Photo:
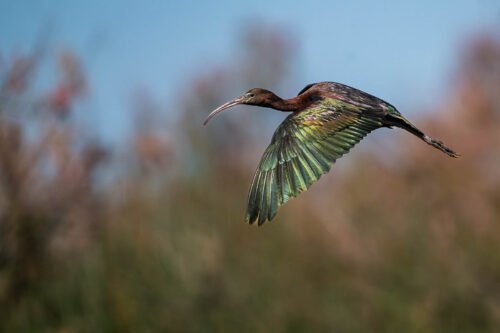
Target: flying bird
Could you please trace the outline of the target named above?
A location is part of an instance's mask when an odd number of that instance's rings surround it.
[[[241,96],[226,103],[213,110],[204,121],[205,126],[212,117],[224,110],[240,104],[253,105],[290,113],[275,131],[270,144],[263,154],[252,181],[248,197],[246,221],[251,224],[257,221],[260,226],[267,220],[273,220],[279,207],[306,190],[324,174],[328,172],[335,161],[345,154],[371,131],[383,127],[396,127],[404,129],[430,145],[455,158],[460,156],[440,141],[429,137],[411,123],[392,105],[376,97],[355,88],[335,82],[321,82],[308,85],[302,89],[296,97],[289,99],[282,99],[272,92],[261,88],[253,88]]]

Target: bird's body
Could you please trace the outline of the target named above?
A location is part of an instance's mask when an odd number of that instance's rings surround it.
[[[291,113],[277,128],[268,147],[262,157],[252,182],[248,197],[246,221],[250,223],[257,221],[259,225],[274,218],[279,207],[308,188],[324,174],[328,172],[335,161],[347,152],[371,131],[381,127],[401,127],[438,149],[453,157],[459,156],[442,143],[427,136],[401,115],[394,106],[376,97],[346,85],[332,82],[322,82],[308,85],[294,98],[284,100],[267,90],[256,88],[252,89],[242,96],[219,107],[210,114],[205,123],[212,117],[223,110],[238,104],[257,105]]]

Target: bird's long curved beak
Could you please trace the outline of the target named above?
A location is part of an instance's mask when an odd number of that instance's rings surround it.
[[[223,104],[211,112],[205,120],[203,124],[204,125],[206,125],[209,121],[212,118],[217,114],[223,111],[236,105],[242,104],[243,102],[243,98],[242,96],[237,98]]]

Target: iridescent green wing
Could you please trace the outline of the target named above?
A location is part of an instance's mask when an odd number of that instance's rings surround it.
[[[379,113],[362,110],[352,105],[334,100],[330,100],[298,113],[293,113],[282,122],[275,132],[270,144],[264,153],[254,176],[249,193],[246,217],[247,222],[252,223],[257,220],[259,225],[274,218],[279,207],[306,190],[324,174],[328,172],[335,161],[347,152],[371,131],[382,126]]]

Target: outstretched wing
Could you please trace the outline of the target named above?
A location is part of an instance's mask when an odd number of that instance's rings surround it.
[[[382,126],[380,113],[367,110],[362,110],[352,105],[338,101],[334,101],[310,108],[299,113],[293,113],[282,122],[275,132],[270,144],[264,153],[254,176],[249,193],[246,217],[247,222],[252,223],[258,220],[259,225],[274,218],[279,207],[306,190],[324,174],[328,172],[335,161],[347,152],[371,131]]]

